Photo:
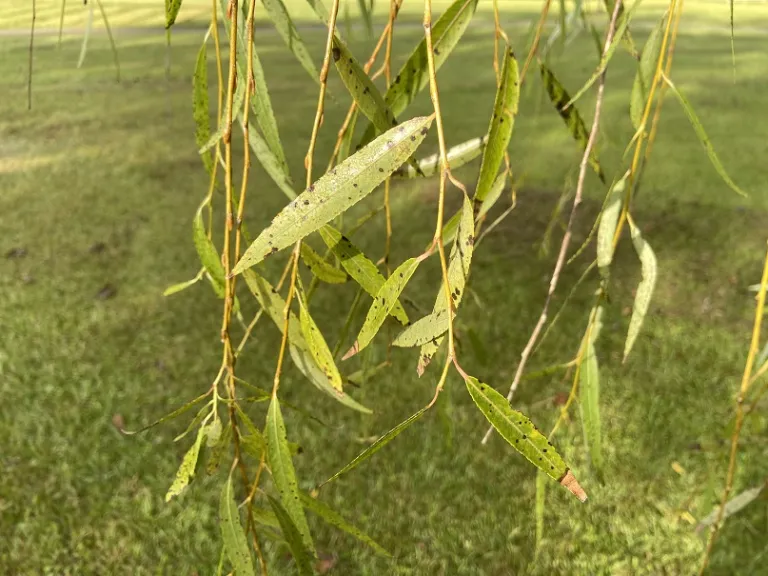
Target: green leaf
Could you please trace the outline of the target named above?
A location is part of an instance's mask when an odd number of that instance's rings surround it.
[[[301,65],[314,81],[319,84],[319,73],[313,61],[310,53],[300,36],[282,0],[262,0],[268,16],[275,26],[278,33]]]
[[[169,29],[175,22],[179,12],[182,4],[182,0],[165,0],[165,11],[166,21],[165,28]]]
[[[346,237],[330,225],[326,225],[318,231],[326,244],[339,259],[342,266],[350,276],[372,297],[376,296],[386,280],[373,262],[369,259]],[[404,325],[408,325],[409,319],[401,303],[397,301],[391,311],[391,315]]]
[[[349,157],[352,141],[354,137],[354,134],[359,113],[359,109],[355,107],[349,122],[347,129],[342,138],[336,161],[339,163]]]
[[[224,133],[226,130],[226,110],[223,110],[221,116],[218,128],[202,146],[198,149],[198,153],[202,155],[218,144],[218,143],[223,137]],[[233,108],[234,112],[233,117],[242,110],[245,94],[245,84],[241,82],[237,84],[233,98]]]
[[[202,275],[198,275],[193,279],[172,285],[165,289],[162,296],[169,296],[182,291],[198,282],[202,277]]]
[[[321,484],[320,486],[324,485],[334,480],[355,468],[372,456],[422,416],[428,408],[426,407],[420,410],[390,430],[379,438],[339,471],[330,478]]]
[[[506,184],[508,174],[506,170],[498,174],[481,205],[476,217],[476,220],[478,220],[486,215],[495,204],[501,196]]]
[[[550,99],[565,123],[571,136],[584,151],[589,140],[589,133],[577,108],[573,106],[566,107],[571,98],[563,86],[548,67],[543,62],[539,62],[542,79]],[[589,163],[602,182],[606,181],[595,150],[594,147],[590,153]]]
[[[600,218],[597,234],[597,264],[603,276],[607,276],[609,267],[613,259],[614,247],[613,243],[620,213],[629,172],[628,170],[612,187],[609,193],[605,206],[602,211]]]
[[[235,275],[260,262],[266,257],[293,244],[321,227],[368,195],[414,152],[424,138],[432,122],[433,116],[415,118],[387,132],[323,176],[280,212],[271,223],[248,248],[233,271]]]
[[[346,377],[346,380],[356,385],[361,386],[386,368],[392,364],[387,361],[385,361],[371,368],[363,369],[353,372]]]
[[[316,514],[329,524],[351,535],[362,542],[368,545],[379,554],[385,556],[391,556],[391,554],[358,528],[345,520],[342,516],[332,509],[326,504],[302,492],[300,495],[303,506],[307,509]]]
[[[436,339],[448,331],[448,321],[449,317],[447,308],[432,313],[418,320],[403,330],[394,340],[392,344],[399,347],[407,347],[420,346]]]
[[[285,301],[269,282],[253,270],[249,270],[243,275],[248,287],[259,303],[282,333],[284,329],[285,318],[284,320]],[[299,321],[291,310],[289,318],[288,329],[289,342],[304,349],[309,349],[302,335]]]
[[[207,71],[208,67],[207,60],[207,47],[206,42],[203,42],[198,53],[195,70],[193,78],[193,115],[196,127],[195,136],[196,143],[198,148],[204,146],[211,136],[209,103]],[[202,156],[202,160],[207,172],[210,174],[213,168],[214,160],[211,154],[206,152]]]
[[[218,469],[225,450],[229,445],[232,439],[232,430],[231,426],[227,426],[220,434],[216,442],[212,444],[211,441],[211,436],[208,437],[208,445],[211,449],[208,461],[206,465],[206,473],[210,475],[214,474]]]
[[[625,47],[630,55],[636,60],[640,58],[632,37],[631,33],[628,29],[623,33],[623,37],[622,39]],[[606,11],[609,18],[612,14],[615,6],[615,0],[604,0]],[[625,4],[623,2],[619,7],[618,15],[619,20],[623,18],[625,14]]]
[[[490,191],[496,178],[510,140],[518,107],[520,94],[519,83],[518,65],[511,48],[506,48],[500,84],[497,92],[492,115],[488,131],[488,143],[484,150],[483,157],[474,197],[477,211]]]
[[[314,573],[312,567],[312,556],[315,554],[307,547],[300,530],[297,526],[292,516],[279,501],[268,495],[269,502],[294,559],[299,573],[302,576],[306,575],[310,576]]]
[[[150,424],[136,431],[130,431],[122,429],[120,430],[123,435],[134,435],[150,429],[162,423],[170,420],[184,413],[209,396],[209,393],[206,392],[173,411]],[[206,407],[211,403],[209,402]]]
[[[716,154],[711,142],[706,133],[703,126],[694,111],[689,102],[681,92],[676,87],[670,79],[664,76],[664,79],[683,107],[701,143],[704,147],[712,164],[725,183],[735,192],[747,198],[748,194],[738,187],[729,176],[725,170]]]
[[[179,495],[188,485],[194,475],[201,446],[206,433],[206,427],[200,427],[195,441],[191,448],[187,451],[177,472],[174,480],[166,494],[165,501],[168,502],[174,497]]]
[[[251,576],[255,574],[252,560],[245,533],[241,521],[233,490],[232,480],[229,476],[221,492],[219,512],[219,521],[225,552],[237,576]]]
[[[252,509],[252,513],[255,521],[263,525],[275,528],[280,528],[279,522],[275,514],[272,510],[260,508],[254,506]]]
[[[564,486],[583,502],[588,498],[555,448],[535,426],[528,417],[510,407],[509,402],[497,391],[473,377],[467,377],[464,382],[473,400],[483,414],[504,439],[538,468]]]
[[[321,0],[307,0],[307,2],[313,9],[316,14],[323,23],[327,24],[329,20],[329,12]]]
[[[421,257],[408,259],[396,269],[383,285],[377,294],[367,314],[366,318],[354,344],[342,358],[345,360],[356,354],[370,343],[383,324],[403,290],[422,261]]]
[[[464,195],[464,199],[458,231],[449,259],[448,272],[448,280],[454,312],[457,311],[463,296],[469,275],[473,250],[475,225],[474,227],[473,205],[468,196]],[[418,376],[422,375],[442,343],[442,337],[421,345],[417,367]],[[442,282],[433,308],[433,313],[448,309],[444,282]]]
[[[535,510],[535,553],[537,556],[543,539],[544,527],[544,518],[546,498],[546,481],[547,477],[545,473],[537,469],[536,481]]]
[[[312,356],[319,369],[324,373],[332,387],[339,392],[343,392],[342,387],[342,378],[336,365],[335,364],[333,355],[317,325],[310,314],[307,303],[302,291],[299,291],[300,313],[300,321],[302,333]]]
[[[579,372],[579,404],[584,438],[589,454],[591,463],[599,479],[603,478],[603,468],[601,422],[599,403],[600,386],[598,362],[594,346],[599,330],[599,317],[603,309],[599,307],[596,313],[595,325],[591,326],[589,330],[588,340]]]
[[[301,257],[305,264],[317,278],[321,281],[332,284],[336,284],[345,283],[349,278],[348,274],[327,262],[306,243],[302,243],[301,248]]]
[[[764,483],[763,484],[744,491],[732,498],[726,504],[723,519],[724,520],[740,511],[752,502],[757,499],[768,484]],[[718,505],[711,513],[701,520],[697,526],[696,530],[699,531],[706,527],[715,523],[719,514],[720,507]]]
[[[193,221],[193,239],[196,250],[202,264],[210,278],[215,290],[220,297],[224,297],[225,285],[225,272],[218,253],[210,238],[208,238],[202,216],[202,211],[206,204],[205,201],[199,208]]]
[[[483,137],[474,138],[448,149],[446,153],[451,169],[455,169],[465,165],[479,156],[484,150],[489,137],[487,135]],[[437,174],[439,162],[439,152],[417,161],[420,173],[411,165],[404,165],[393,173],[394,177],[413,179],[419,176],[429,177]]]
[[[299,490],[288,444],[285,427],[278,398],[274,395],[268,410],[266,423],[267,433],[268,462],[273,480],[287,513],[301,536],[301,541],[306,548],[315,554],[314,546],[303,510],[299,501]]]
[[[630,216],[628,219],[632,241],[636,252],[641,262],[641,279],[636,291],[631,319],[625,344],[623,362],[627,359],[641,328],[648,311],[653,294],[657,277],[657,260],[654,252],[651,247],[646,241]]]
[[[192,420],[184,431],[175,437],[173,441],[177,442],[182,439],[190,432],[201,424],[211,412],[211,408],[212,400],[207,403],[201,408]]]
[[[249,433],[239,435],[241,446],[247,453],[259,461],[266,449],[266,441],[261,431],[255,425],[250,418],[242,409],[238,403],[235,403],[235,409],[241,422],[242,422]]]
[[[355,400],[347,393],[339,391],[333,388],[328,378],[318,366],[308,351],[292,345],[289,348],[290,354],[294,362],[303,375],[313,383],[317,388],[342,404],[354,410],[367,414],[372,413],[372,410],[362,405]]]
[[[630,117],[635,130],[639,130],[651,85],[653,81],[662,44],[664,25],[667,18],[666,12],[651,32],[643,49],[632,89],[630,101]]]
[[[257,159],[264,169],[267,174],[275,183],[282,192],[290,199],[295,199],[297,195],[294,189],[294,183],[288,171],[287,165],[283,163],[275,156],[270,147],[253,124],[249,122],[248,133],[248,138],[249,144]]]

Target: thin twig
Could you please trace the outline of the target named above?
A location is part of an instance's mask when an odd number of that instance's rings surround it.
[[[36,0],[32,0],[32,17],[29,50],[28,80],[28,110],[32,110],[32,89],[33,67],[33,56],[34,40],[36,17]]]
[[[532,44],[520,75],[520,86],[522,86],[526,76],[529,67],[537,51],[541,36],[546,22],[549,9],[551,4],[551,0],[545,0]]]
[[[572,234],[572,229],[578,207],[582,200],[585,178],[589,159],[597,138],[604,94],[606,70],[602,72],[599,81],[594,116],[589,138],[581,160],[578,179],[572,208],[550,283],[545,303],[536,325],[521,355],[520,361],[507,397],[507,401],[511,401],[520,382],[526,365],[537,339],[547,319],[548,309],[553,295],[556,289],[566,257]],[[621,0],[617,0],[614,9],[606,36],[603,51],[603,56],[607,53],[612,41],[621,4]],[[487,443],[494,428],[490,427],[482,440],[483,444]]]
[[[739,438],[744,419],[743,404],[752,380],[752,373],[760,342],[761,325],[764,313],[766,294],[766,286],[768,282],[768,251],[765,260],[760,289],[757,302],[751,342],[738,396],[736,403],[736,416],[734,429],[731,440],[731,447],[725,487],[723,491],[719,512],[711,530],[707,548],[705,552],[699,574],[703,575],[706,569],[723,520],[728,499],[732,489],[736,466],[736,461]]]

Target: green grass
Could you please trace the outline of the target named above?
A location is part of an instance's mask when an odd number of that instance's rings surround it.
[[[106,37],[93,36],[84,68],[75,69],[80,41],[69,38],[58,52],[53,38],[40,39],[35,55],[34,108],[26,112],[26,39],[0,39],[0,253],[23,247],[26,256],[0,259],[0,574],[212,574],[220,551],[216,514],[221,476],[200,476],[181,498],[167,505],[162,499],[187,445],[171,441],[188,423],[187,416],[139,437],[122,437],[111,422],[119,414],[129,429],[144,425],[206,389],[218,367],[221,302],[202,283],[172,298],[162,298],[164,287],[195,275],[199,265],[191,240],[191,218],[206,189],[206,176],[194,148],[190,77],[201,32],[175,35],[171,80],[164,79],[164,37],[118,34],[124,81],[116,85]],[[768,197],[763,186],[768,130],[762,119],[768,72],[763,36],[739,37],[737,84],[733,84],[727,35],[682,35],[672,76],[695,106],[728,171],[753,197],[745,202],[721,184],[675,100],[665,103],[664,122],[634,215],[659,257],[660,275],[650,315],[628,363],[621,366],[621,352],[639,266],[626,238],[619,247],[611,299],[599,348],[607,483],[601,486],[590,473],[577,413],[556,441],[591,497],[585,506],[549,483],[544,545],[534,562],[534,469],[497,437],[480,447],[486,424],[457,379],[451,377],[438,412],[429,415],[362,467],[324,489],[321,496],[395,554],[390,562],[318,522],[312,524],[319,550],[339,555],[332,574],[693,574],[704,546],[682,513],[701,519],[712,509],[723,483],[732,406],[749,340],[753,302],[745,287],[758,281],[768,220]],[[535,81],[526,91],[510,149],[514,170],[525,179],[515,212],[478,249],[470,285],[478,299],[466,298],[460,317],[484,342],[486,361],[462,339],[462,365],[500,390],[506,390],[543,301],[557,245],[545,259],[536,257],[547,222],[564,182],[575,180],[578,152]],[[305,449],[295,460],[304,489],[328,477],[362,449],[364,439],[379,435],[417,410],[431,397],[436,370],[417,380],[414,351],[397,351],[391,371],[353,392],[376,413],[364,418],[322,397],[289,365],[282,387],[285,397],[333,425],[328,429],[288,411],[289,434]],[[450,143],[483,134],[492,105],[491,39],[486,30],[471,30],[439,77]],[[292,174],[299,182],[314,108],[315,89],[272,32],[258,37]],[[727,523],[711,566],[714,574],[765,574],[766,502],[758,502]],[[435,212],[436,182],[396,186],[393,193],[395,263],[419,252],[429,239]],[[630,58],[621,53],[610,70],[600,151],[609,175],[619,170],[620,151],[632,135],[626,108],[633,75]],[[578,290],[558,329],[532,361],[532,369],[570,359],[584,327],[595,279]],[[515,405],[548,430],[570,383],[554,377],[523,382]],[[765,403],[746,427],[736,480],[737,491],[765,479]],[[261,323],[239,368],[244,379],[267,388],[275,366],[277,330]],[[285,202],[260,169],[253,169],[247,222],[254,230],[267,223]],[[336,334],[355,292],[352,285],[319,291],[312,311],[326,335]],[[597,63],[592,45],[584,36],[552,65],[573,92]],[[431,305],[440,271],[432,261],[417,275],[406,293],[423,307]],[[574,245],[585,238],[604,191],[591,174]],[[317,155],[324,163],[346,106],[328,109]],[[382,252],[384,230],[379,219],[356,238],[371,256]],[[560,305],[591,255],[566,268],[555,305]],[[418,29],[398,31],[398,63],[417,40]],[[292,572],[281,548],[268,548],[279,574]],[[324,35],[309,30],[304,37],[319,52]],[[422,93],[411,114],[429,111],[428,97]],[[348,101],[333,73],[331,91],[340,102]],[[456,173],[473,184],[477,163]],[[106,284],[117,290],[111,299],[96,298]],[[360,39],[352,48],[361,56],[371,47]],[[593,102],[585,97],[579,106],[588,118]],[[368,360],[384,358],[381,341]],[[247,314],[255,304],[243,293]]]

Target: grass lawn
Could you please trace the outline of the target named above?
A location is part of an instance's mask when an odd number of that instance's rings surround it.
[[[26,111],[27,39],[0,36],[0,420],[0,574],[212,574],[219,556],[218,491],[222,478],[200,475],[182,497],[166,505],[162,499],[188,444],[171,441],[190,421],[186,416],[139,437],[121,437],[113,422],[137,429],[205,390],[218,369],[221,302],[202,284],[165,299],[162,290],[195,274],[199,265],[191,239],[191,218],[208,185],[192,139],[191,74],[202,31],[174,35],[171,79],[164,78],[165,42],[163,34],[117,33],[124,81],[116,84],[107,37],[93,34],[83,69],[75,69],[81,42],[73,35],[57,50],[54,35],[36,42],[33,111]],[[691,26],[679,39],[672,78],[694,104],[728,172],[752,197],[743,201],[719,180],[678,104],[670,99],[634,216],[659,258],[660,273],[650,316],[627,364],[620,362],[639,265],[627,237],[618,250],[612,292],[599,349],[607,481],[601,486],[590,472],[576,408],[556,441],[591,497],[583,506],[552,482],[548,487],[543,547],[534,559],[534,469],[498,437],[480,447],[486,424],[457,378],[451,378],[436,410],[359,469],[323,489],[320,496],[395,554],[389,561],[321,523],[311,524],[319,550],[337,556],[331,575],[694,574],[705,543],[693,524],[710,512],[723,486],[733,403],[748,347],[754,303],[745,287],[759,281],[768,223],[764,160],[768,155],[768,124],[763,121],[768,75],[765,35],[740,33],[735,85],[727,34],[703,34]],[[478,298],[466,298],[460,318],[483,341],[484,355],[463,340],[462,365],[504,392],[542,306],[561,231],[556,230],[548,256],[538,256],[544,232],[565,182],[574,183],[580,154],[535,80],[525,90],[510,149],[513,167],[524,180],[515,210],[477,250],[470,286]],[[331,424],[328,428],[288,411],[289,435],[304,448],[295,460],[303,489],[309,489],[348,462],[370,440],[422,407],[432,396],[436,369],[417,379],[414,350],[396,351],[392,369],[353,393],[376,413],[362,417],[324,398],[289,365],[281,389],[289,400]],[[439,75],[448,141],[459,143],[485,132],[493,101],[492,36],[481,27],[472,28]],[[316,94],[312,83],[271,31],[257,36],[293,178],[301,182]],[[768,507],[763,499],[728,521],[715,551],[711,574],[767,574]],[[435,214],[436,181],[398,185],[393,191],[394,263],[418,253],[428,241]],[[620,153],[632,134],[626,107],[634,73],[629,55],[618,53],[609,74],[600,146],[602,162],[611,176],[620,169]],[[594,277],[578,289],[557,330],[532,360],[531,369],[569,360],[577,348],[596,284]],[[768,404],[763,403],[746,424],[735,487],[738,492],[766,479]],[[515,403],[547,431],[571,383],[557,376],[523,382]],[[263,321],[239,366],[244,379],[268,388],[275,367],[277,330]],[[552,61],[556,73],[573,92],[597,65],[592,42],[585,34]],[[247,222],[254,231],[267,223],[285,201],[258,166],[253,169]],[[356,289],[350,286],[319,290],[312,312],[326,334],[337,334]],[[329,86],[338,103],[328,108],[316,158],[325,163],[349,99],[334,72]],[[431,306],[440,272],[433,260],[413,278],[406,294],[424,308]],[[581,243],[598,211],[604,189],[591,174],[573,245]],[[382,254],[385,227],[379,218],[355,237],[370,255]],[[565,270],[554,306],[558,307],[591,258],[594,248]],[[421,31],[412,27],[397,32],[395,59],[401,63]],[[293,573],[281,548],[267,549],[279,575]],[[301,34],[315,52],[322,50],[323,31],[309,30]],[[477,162],[456,172],[465,183],[474,184]],[[426,113],[431,105],[424,92],[408,114]],[[366,360],[383,360],[386,345],[379,339]],[[360,36],[352,47],[361,58],[372,46]],[[578,106],[588,118],[594,101],[586,96]],[[369,210],[380,198],[374,195],[354,212]],[[268,268],[274,280],[286,255]],[[242,294],[247,316],[255,311],[251,299]],[[524,28],[515,29],[514,42],[524,43]],[[436,148],[434,138],[423,145],[424,154]],[[13,0],[14,15],[25,4]],[[264,406],[251,410],[261,420]],[[356,358],[345,371],[362,366]]]

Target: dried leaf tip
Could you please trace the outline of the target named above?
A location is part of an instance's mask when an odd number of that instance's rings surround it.
[[[358,341],[355,341],[355,342],[352,347],[348,350],[342,358],[343,361],[348,359],[357,354],[359,350],[360,346]]]
[[[567,490],[577,497],[581,502],[585,502],[587,499],[587,495],[569,468],[564,475],[559,481],[560,484],[564,486]]]

